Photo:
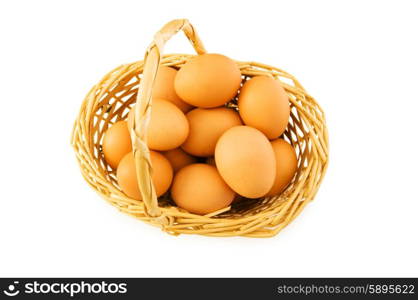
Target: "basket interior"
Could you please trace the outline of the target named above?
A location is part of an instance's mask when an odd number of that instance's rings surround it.
[[[277,196],[257,199],[248,199],[244,198],[234,203],[229,210],[214,214],[212,218],[241,218],[254,215],[267,210],[279,212],[281,207],[285,205],[286,201],[297,189],[302,190],[297,183],[303,178],[303,184],[309,184],[314,185],[321,180],[322,173],[308,174],[311,167],[309,161],[314,157],[318,157],[318,153],[313,146],[312,137],[321,138],[317,131],[326,130],[318,124],[312,124],[312,120],[306,117],[306,114],[323,119],[323,113],[320,108],[306,99],[308,96],[294,77],[281,70],[259,64],[238,62],[243,76],[242,84],[252,76],[261,75],[272,76],[281,81],[290,99],[291,111],[288,127],[282,137],[294,146],[298,160],[298,170],[295,176],[284,192]],[[91,104],[92,115],[89,128],[90,134],[88,135],[91,154],[94,158],[101,173],[117,192],[122,193],[117,183],[114,170],[106,163],[102,151],[103,136],[107,129],[117,121],[126,119],[130,109],[135,104],[139,84],[142,77],[143,62],[137,62],[117,68],[114,72],[109,73],[103,81],[106,85],[96,90],[97,95],[93,95],[97,99]],[[194,55],[167,55],[162,59],[161,64],[173,67],[178,69]],[[175,207],[174,203],[168,193],[159,198],[160,207]],[[226,105],[237,110],[235,97]],[[299,202],[304,201],[305,196],[303,193],[297,197]],[[125,204],[118,202],[114,204],[123,210]],[[99,192],[109,192],[104,190]],[[313,176],[317,178],[308,178]]]

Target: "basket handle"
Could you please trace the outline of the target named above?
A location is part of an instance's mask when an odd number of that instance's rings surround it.
[[[152,103],[152,90],[163,52],[164,45],[168,40],[182,29],[198,54],[204,54],[206,51],[194,28],[187,19],[178,19],[170,22],[163,26],[161,30],[156,33],[153,41],[148,48],[145,54],[144,61],[143,77],[139,86],[139,90],[136,101],[133,126],[130,130],[138,184],[145,207],[145,214],[156,219],[162,224],[168,223],[168,219],[163,215],[158,205],[158,201],[151,177],[152,173],[149,150],[147,146],[147,130],[151,115]]]

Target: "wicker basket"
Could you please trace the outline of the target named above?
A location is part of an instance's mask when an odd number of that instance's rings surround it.
[[[120,66],[109,73],[97,84],[89,92],[83,102],[72,133],[72,144],[84,178],[93,189],[119,210],[150,224],[158,226],[168,233],[176,235],[183,233],[213,236],[231,236],[270,237],[275,235],[295,218],[314,197],[317,192],[326,170],[328,162],[328,137],[323,111],[316,102],[303,88],[293,76],[277,68],[254,62],[237,62],[243,75],[243,82],[254,75],[266,75],[279,79],[287,92],[291,103],[291,114],[288,126],[283,137],[295,147],[298,159],[298,170],[296,176],[283,193],[277,196],[259,199],[243,199],[224,209],[204,216],[189,213],[175,206],[168,193],[157,199],[151,179],[150,155],[147,147],[144,133],[150,119],[152,86],[159,64],[179,68],[194,55],[178,54],[162,55],[164,44],[178,31],[183,30],[198,54],[205,53],[205,49],[192,25],[186,20],[174,20],[165,25],[155,36],[145,55],[144,60]],[[143,201],[131,199],[122,192],[117,183],[115,173],[105,162],[101,146],[104,132],[114,123],[127,117],[129,109],[137,102],[133,128],[130,128],[138,179]],[[233,99],[228,105],[234,107],[237,99]]]

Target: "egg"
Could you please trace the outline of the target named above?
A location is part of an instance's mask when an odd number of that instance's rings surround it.
[[[170,162],[172,166],[174,173],[178,172],[181,169],[186,166],[197,162],[197,158],[190,155],[185,152],[180,148],[175,148],[177,149],[170,150],[162,153]]]
[[[237,193],[242,196],[249,198],[256,198],[261,197],[268,193],[272,187],[275,179],[276,171],[276,166],[275,155],[271,144],[264,134],[258,130],[248,126],[237,126],[229,129],[221,136],[217,143],[215,150],[215,162],[220,174],[227,184]]]
[[[177,70],[173,68],[165,66],[160,66],[155,79],[152,94],[153,99],[163,99],[171,102],[177,106],[181,110],[185,113],[191,110],[193,106],[181,100],[181,99],[176,93],[174,87],[174,82],[177,72]]]
[[[119,163],[126,154],[132,150],[132,147],[130,135],[126,121],[118,121],[107,130],[104,135],[102,146],[104,157],[106,161],[112,168],[116,169]]]
[[[278,138],[285,130],[289,121],[290,109],[288,96],[278,80],[265,76],[256,76],[245,82],[240,92],[238,99],[238,106],[241,118],[246,125],[253,127],[261,131],[270,139]]]
[[[237,93],[241,83],[241,75],[240,70],[236,62],[225,56],[218,54],[203,54],[195,57],[188,61],[181,67],[176,76],[174,85],[177,95],[186,102],[194,106],[205,108],[210,108],[223,105],[234,97]]]
[[[208,214],[229,206],[232,202],[234,200],[235,194],[227,184],[223,180],[215,167],[205,164],[192,164],[183,168],[175,175],[171,191],[171,194],[174,201],[178,206],[192,213],[202,215]]]
[[[276,162],[276,175],[275,180],[273,186],[269,192],[266,196],[272,196],[277,195],[283,191],[288,185],[294,176],[297,170],[297,158],[295,150],[291,145],[284,140],[279,138],[271,142],[275,154]]]
[[[185,141],[189,133],[189,124],[183,112],[171,102],[161,99],[153,99],[152,103],[151,116],[147,134],[147,144],[150,149],[161,151],[165,151],[177,148]],[[135,107],[133,107],[129,113],[128,118],[129,127],[132,127]]]
[[[117,181],[120,187],[125,194],[130,197],[137,200],[143,200],[138,186],[133,152],[128,152],[120,162],[116,173]],[[154,185],[157,196],[160,196],[168,190],[171,184],[173,177],[173,171],[169,161],[161,154],[154,151],[150,151],[150,156],[152,168],[152,181]]]
[[[186,114],[190,128],[189,135],[181,147],[186,152],[196,156],[202,157],[213,156],[215,151],[216,144],[220,136],[228,129],[235,126],[242,125],[242,122],[237,112],[232,109],[223,107],[221,108],[216,108],[208,109],[198,108],[193,110]]]

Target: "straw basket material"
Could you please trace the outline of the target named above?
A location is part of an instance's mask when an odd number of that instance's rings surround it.
[[[178,54],[162,55],[164,44],[178,31],[183,30],[198,54],[207,52],[192,25],[186,20],[175,20],[165,25],[155,36],[145,55],[144,60],[120,66],[109,73],[97,84],[93,87],[84,100],[74,126],[72,137],[72,144],[84,178],[90,186],[106,200],[121,211],[160,228],[168,233],[176,235],[183,233],[216,236],[270,237],[275,235],[295,218],[314,197],[324,176],[328,162],[328,134],[323,111],[314,99],[310,96],[293,76],[277,68],[254,62],[236,62],[243,75],[243,82],[254,75],[266,75],[280,80],[289,97],[291,105],[291,114],[288,127],[283,137],[295,147],[298,159],[298,170],[292,182],[283,193],[277,196],[258,199],[244,199],[222,210],[203,216],[193,214],[176,207],[168,193],[157,199],[150,175],[152,171],[149,150],[146,145],[146,130],[150,117],[152,102],[151,96],[153,84],[159,65],[171,66],[178,69],[194,55]],[[130,129],[138,179],[143,201],[131,199],[122,192],[117,183],[114,170],[110,168],[104,159],[101,146],[104,133],[113,123],[127,118],[128,110],[137,102],[133,128]],[[227,106],[236,107],[236,99],[232,99]]]

